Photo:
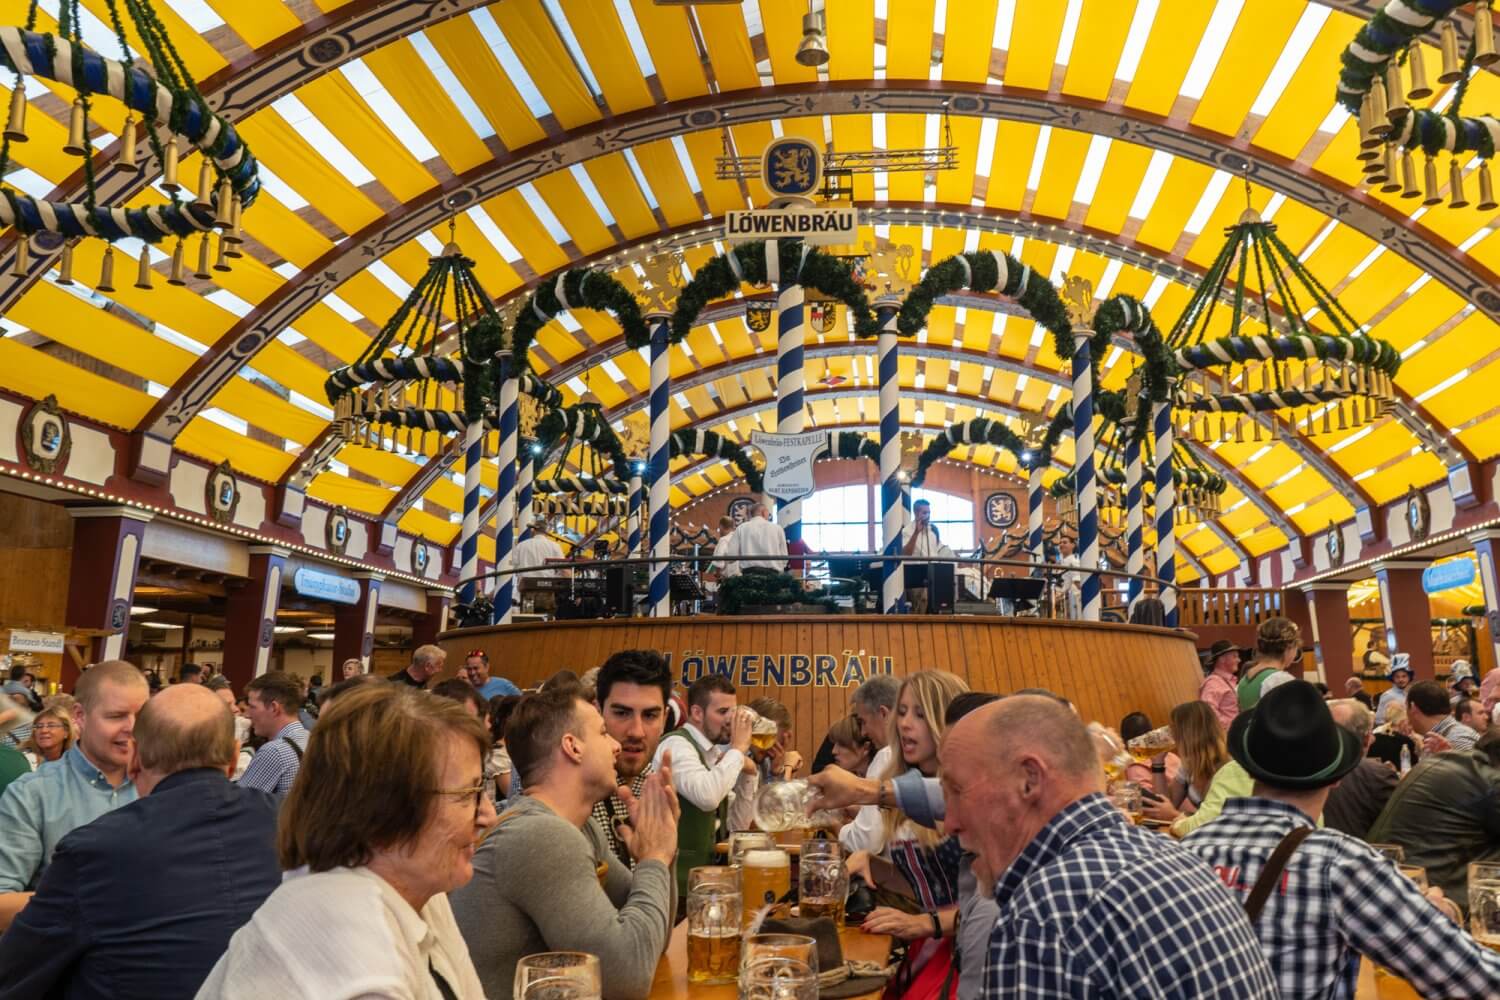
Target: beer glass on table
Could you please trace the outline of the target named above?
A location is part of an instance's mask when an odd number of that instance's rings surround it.
[[[1398,865],[1404,862],[1405,858],[1404,848],[1399,845],[1393,844],[1371,843],[1368,846],[1393,863]]]
[[[1132,824],[1139,825],[1143,817],[1143,799],[1141,789],[1133,783],[1121,781],[1111,785],[1109,795],[1112,802],[1123,812],[1128,816]]]
[[[1475,862],[1468,865],[1467,888],[1471,932],[1477,941],[1492,950],[1500,951],[1500,863],[1488,862]]]
[[[777,845],[770,833],[759,831],[737,831],[730,834],[729,843],[729,859],[732,866],[741,867],[744,854],[753,849],[775,849]]]
[[[727,984],[735,981],[740,963],[741,899],[734,870],[725,865],[690,870],[687,906],[688,934],[688,982],[696,984]]]
[[[517,962],[514,983],[513,1000],[600,1000],[603,991],[598,956],[580,952],[548,952],[523,957]]]
[[[843,923],[845,902],[850,884],[840,842],[827,840],[807,840],[802,843],[799,860],[799,915],[804,918],[830,917],[838,927]]]
[[[741,883],[745,908],[753,912],[778,901],[789,893],[791,888],[790,857],[785,850],[773,849],[751,849],[744,854],[741,864]]]
[[[797,959],[782,957],[772,957],[759,960],[740,970],[738,986],[738,1000],[818,1000],[819,988],[817,971]]]
[[[774,959],[792,960],[807,965],[815,975],[820,971],[817,953],[817,944],[814,938],[805,935],[772,933],[745,935],[741,948],[740,969],[742,973],[746,968],[759,962]]]

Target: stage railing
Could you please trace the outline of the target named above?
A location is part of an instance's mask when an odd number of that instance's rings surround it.
[[[1282,595],[1280,590],[1257,588],[1183,588],[1179,590],[1179,624],[1183,627],[1206,626],[1257,626],[1270,618],[1283,615]]]

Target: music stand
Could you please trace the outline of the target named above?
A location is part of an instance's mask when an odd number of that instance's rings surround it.
[[[1035,613],[1046,585],[1045,579],[1034,577],[997,577],[992,580],[988,595],[990,599],[1002,602],[1002,609],[1008,605],[1012,614],[1027,612]]]

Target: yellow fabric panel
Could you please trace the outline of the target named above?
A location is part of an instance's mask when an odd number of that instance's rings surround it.
[[[156,337],[135,324],[87,303],[49,282],[40,282],[32,287],[9,311],[8,318],[66,346],[131,373],[170,386],[194,360],[189,352]]]
[[[743,15],[738,6],[705,5],[694,8],[716,81],[722,92],[759,87],[754,57]],[[829,68],[839,61],[835,54]],[[870,4],[874,0],[863,0]]]
[[[448,19],[425,29],[426,36],[486,117],[502,143],[509,149],[514,150],[544,139],[545,133],[504,71],[495,55],[471,19],[463,16]]]
[[[820,400],[815,398],[810,407],[812,414],[811,427],[827,427],[840,422],[835,413],[835,403],[828,400]]]
[[[283,4],[275,1],[247,4],[238,0],[208,0],[209,4],[219,15],[251,48],[258,49],[280,37],[301,27],[303,23]]]
[[[1030,412],[1041,412],[1044,408],[1046,399],[1052,387],[1039,379],[1029,379],[1025,388],[1021,390],[1019,396],[1015,401],[1015,406],[1019,409]]]
[[[1104,232],[1119,232],[1123,226],[1152,155],[1150,148],[1123,141],[1113,141],[1110,146],[1095,192],[1084,220],[1085,226]],[[1058,137],[1054,132],[1053,141]]]
[[[985,370],[978,365],[968,364],[961,366],[957,383],[957,390],[960,394],[974,396],[979,394],[982,384]]]
[[[892,114],[887,116],[886,134],[888,149],[909,149],[923,147],[925,138],[925,115]],[[923,174],[912,172],[893,172],[888,174],[889,200],[921,202],[925,200]]]
[[[1004,86],[1046,91],[1049,87],[1055,58],[1068,5],[1051,0],[1017,0],[1006,61]]]
[[[305,446],[313,440],[328,424],[325,420],[298,407],[270,392],[241,378],[230,378],[211,399],[209,405],[222,410],[246,421],[249,425]]]
[[[958,166],[954,169],[939,171],[936,176],[936,193],[938,201],[968,206],[974,194],[975,167],[974,156],[961,154],[958,158]],[[981,125],[980,119],[968,117],[951,118],[954,143],[961,151],[977,149]]]
[[[1038,190],[1030,210],[1033,217],[1066,220],[1073,203],[1073,196],[1091,140],[1090,134],[1055,127],[1052,132]]]
[[[570,58],[539,0],[510,0],[505,3],[493,4],[488,8],[526,70],[562,127],[568,129],[599,120],[601,115],[589,92],[587,84],[574,69]]]
[[[992,343],[1003,330],[1008,320],[1004,314],[981,312],[971,312],[963,330],[962,346],[971,350],[989,351]],[[997,371],[994,378],[999,379],[1001,373]]]
[[[614,359],[616,365],[631,383],[623,388],[627,389],[629,396],[642,395],[650,384],[649,364],[635,350],[628,350]]]
[[[613,245],[615,240],[588,201],[577,182],[569,172],[560,171],[536,177],[533,183],[553,213],[571,236],[575,245],[581,253],[587,255]]]
[[[994,162],[990,168],[985,203],[988,207],[1020,210],[1039,132],[1039,126],[1023,122],[1001,121],[997,127]]]
[[[330,504],[344,506],[350,510],[369,515],[376,515],[383,511],[392,495],[390,491],[378,485],[355,481],[335,474],[324,472],[315,478],[309,485],[307,492],[309,497]]]
[[[711,330],[698,326],[688,333],[684,342],[691,350],[697,361],[696,367],[706,367],[721,362],[726,356],[718,338]],[[720,323],[715,326],[722,331],[726,323]]]
[[[730,129],[734,149],[737,155],[759,159],[765,148],[775,137],[768,122],[761,122],[735,126]],[[757,172],[744,180],[753,205],[758,207],[768,205],[771,199],[768,191],[760,179]],[[835,116],[836,123],[843,116]]]
[[[651,186],[659,207],[669,226],[677,226],[701,220],[703,215],[672,143],[666,139],[635,146],[633,150],[642,171]]]
[[[824,143],[824,134],[822,117],[796,116],[781,119],[780,123],[785,136],[801,137],[820,145]]]
[[[1473,246],[1468,251],[1469,256],[1477,260],[1492,271],[1500,271],[1500,238],[1492,233]]]
[[[332,247],[332,243],[308,223],[268,193],[263,190],[252,207],[243,214],[243,227],[251,236],[285,260],[301,268],[308,267]],[[238,271],[244,262],[242,258],[233,264]]]
[[[279,341],[273,340],[262,348],[253,360],[252,367],[286,387],[320,403],[326,403],[324,385],[328,372],[299,352]]]
[[[1465,300],[1438,281],[1430,281],[1387,315],[1372,331],[1372,335],[1388,341],[1398,350],[1404,350],[1417,340],[1449,320],[1465,306]]]
[[[483,234],[473,220],[466,214],[458,214],[454,219],[457,242],[467,256],[475,261],[474,273],[481,285],[492,299],[499,299],[522,285],[520,276]],[[448,237],[445,226],[431,234],[441,242],[446,242]],[[421,256],[425,270],[428,259],[424,250]]]
[[[1216,5],[1196,0],[1162,0],[1125,103],[1130,106],[1165,116],[1175,101],[1204,31]]]
[[[719,179],[715,176],[716,158],[722,153],[722,142],[717,132],[693,132],[684,136],[683,140],[692,163],[710,213],[717,216],[746,206],[736,181]]]
[[[407,39],[399,39],[372,52],[364,57],[366,63],[410,117],[416,122],[453,173],[460,174],[492,159],[489,149],[472,128],[412,44]]]
[[[24,346],[10,339],[0,339],[0,386],[35,399],[42,399],[51,394],[56,396],[61,407],[70,412],[82,414],[112,426],[127,429],[134,428],[154,404],[154,400],[147,394],[81,368],[38,350]]]
[[[180,58],[194,79],[201,81],[224,67],[227,61],[205,40],[201,37],[167,4],[153,4],[152,6]],[[121,19],[126,37],[136,57],[142,58],[146,50],[132,20],[123,15]],[[83,6],[92,12],[106,25],[112,24],[109,11],[104,0],[83,0]],[[108,58],[117,59],[122,55],[114,49],[104,53]],[[18,19],[15,24],[23,24]]]
[[[1192,124],[1227,135],[1237,134],[1271,69],[1281,54],[1306,5],[1304,0],[1261,0],[1241,12],[1222,52],[1218,63],[1192,118]],[[1337,66],[1336,58],[1330,65]]]
[[[874,0],[841,0],[839,4],[827,5],[825,11],[830,59],[826,67],[830,81],[874,79],[874,25],[875,21]],[[700,20],[704,11],[713,8],[699,7]]]
[[[398,454],[380,449],[354,446],[346,446],[340,450],[339,459],[352,470],[375,479],[389,486],[397,486],[407,483],[417,472],[419,467]],[[391,491],[387,491],[387,498],[393,495]]]
[[[534,346],[544,352],[557,363],[563,363],[574,358],[583,352],[583,347],[571,335],[553,326],[549,326],[538,333],[534,341]]]
[[[369,338],[356,327],[344,319],[327,306],[319,303],[298,318],[294,328],[310,341],[346,363],[352,362],[369,342]]]
[[[987,80],[992,49],[993,32],[997,11],[997,0],[950,0],[942,29],[944,34],[942,66],[942,80],[984,84]]]
[[[178,450],[204,459],[213,464],[227,460],[237,473],[276,483],[297,456],[251,439],[200,416],[191,420],[176,439],[175,445]]]
[[[1158,195],[1136,237],[1137,242],[1168,251],[1174,247],[1213,173],[1213,169],[1205,165],[1179,158],[1173,161]]]
[[[932,245],[932,260],[938,262],[945,260],[962,252],[963,246],[963,233],[953,230],[938,230],[933,234]]]
[[[816,70],[795,62],[795,53],[802,38],[801,19],[808,9],[804,0],[762,0],[760,4],[765,44],[769,54],[775,83],[781,85],[792,83],[814,83],[817,79]]]
[[[1359,161],[1354,158],[1358,148],[1357,130],[1353,121],[1348,119],[1335,133],[1313,164],[1313,169],[1355,187],[1362,178]],[[1418,156],[1417,165],[1420,171],[1421,160]]]
[[[1339,225],[1304,263],[1308,270],[1327,287],[1332,287],[1345,278],[1351,269],[1376,247],[1375,241],[1346,225]]]
[[[528,265],[540,275],[566,265],[568,257],[540,222],[519,191],[509,190],[485,202],[482,209],[522,255]]]
[[[1072,51],[1067,57],[1068,65],[1061,89],[1063,93],[1101,101],[1107,98],[1135,12],[1136,0],[1084,0]]]
[[[1143,297],[1153,281],[1152,275],[1138,268],[1127,265],[1120,270],[1111,290],[1111,295],[1127,294],[1139,299]],[[1164,334],[1176,316],[1163,315],[1155,320]]]
[[[899,3],[888,5],[886,36],[887,40],[886,77],[892,80],[927,80],[930,70],[935,6],[934,0],[903,0]],[[992,19],[986,23],[994,24]]]
[[[1306,535],[1325,529],[1329,522],[1339,522],[1350,519],[1354,516],[1354,507],[1341,493],[1333,492],[1325,498],[1308,506],[1291,518],[1293,522],[1302,534]]]
[[[400,297],[366,270],[362,270],[349,276],[338,290],[339,296],[348,304],[359,311],[378,327],[383,325],[386,319],[394,313],[401,303]],[[388,258],[387,263],[400,274],[400,269]]]
[[[453,524],[445,519],[439,518],[422,510],[410,508],[398,522],[398,529],[404,532],[422,537],[436,545],[446,547],[455,541],[461,530],[461,525]]]
[[[1294,255],[1300,254],[1301,251],[1329,220],[1327,216],[1301,203],[1289,200],[1284,202],[1275,215],[1273,220],[1277,228],[1277,235],[1290,248]]]
[[[189,338],[210,346],[234,324],[235,317],[189,288],[170,286],[159,273],[151,290],[138,290],[133,287],[136,261],[116,250],[115,257],[117,291],[108,296],[114,300]],[[74,271],[80,275],[96,275],[100,271],[105,244],[97,240],[86,240],[77,246],[74,253]],[[189,242],[189,259],[195,259],[198,241]],[[128,280],[120,280],[126,272],[130,276]],[[38,331],[50,335],[46,327]]]
[[[299,89],[297,96],[337,138],[349,148],[393,196],[402,202],[408,202],[437,183],[435,179],[384,124],[344,76],[339,73],[328,73]]]
[[[1497,377],[1493,362],[1484,365],[1474,364],[1470,366],[1471,378],[1463,380],[1426,400],[1423,405],[1441,427],[1455,427],[1472,419],[1494,407],[1494,387]]]
[[[1184,256],[1185,261],[1197,264],[1207,270],[1225,244],[1225,229],[1237,223],[1246,206],[1244,185],[1237,180],[1229,185],[1195,241]],[[1250,205],[1260,212],[1264,209],[1271,196],[1268,189],[1252,184],[1250,194]]]
[[[1338,293],[1338,300],[1358,322],[1368,322],[1375,314],[1388,305],[1422,274],[1417,268],[1396,254],[1388,251]]]
[[[650,106],[653,100],[634,57],[629,40],[617,13],[611,5],[585,0],[561,0],[561,7],[568,22],[575,27],[575,37],[611,111],[618,114]],[[642,31],[649,36],[646,26],[642,25]]]
[[[699,386],[685,390],[683,394],[692,410],[699,418],[717,412],[717,408],[704,387]]]
[[[1416,396],[1455,372],[1470,366],[1494,350],[1494,324],[1486,317],[1476,311],[1447,333],[1435,344],[1418,351],[1404,361],[1397,377],[1397,385]]]
[[[742,318],[736,317],[716,324],[722,343],[725,358],[745,357],[753,352],[749,331]]]
[[[835,149],[861,150],[873,148],[873,122],[869,116],[838,115],[833,117],[833,130]],[[869,174],[855,174],[854,181],[855,200],[861,202],[868,202],[874,199],[874,176]]]
[[[272,108],[266,108],[236,126],[260,160],[265,163],[280,177],[346,233],[356,233],[384,214],[375,203],[348,181]],[[245,215],[247,229],[256,212],[253,206]]]
[[[1036,324],[1028,319],[1012,317],[1005,324],[995,352],[1001,356],[1023,361],[1027,355],[1029,342]]]
[[[1317,130],[1322,120],[1308,109],[1324,106],[1335,89],[1340,67],[1339,56],[1363,23],[1363,19],[1337,10],[1332,10],[1307,53],[1274,106],[1253,136],[1253,144],[1288,158],[1297,157]],[[1439,66],[1436,51],[1424,45],[1429,66]]]
[[[1459,440],[1484,460],[1500,453],[1500,414],[1485,419],[1458,434]]]
[[[734,408],[747,403],[749,398],[742,389],[737,379],[731,378],[720,378],[713,383],[721,401],[725,408]]]
[[[685,9],[657,6],[648,0],[632,0],[632,7],[652,60],[659,81],[668,100],[678,100],[707,93],[708,85],[696,56],[696,47]],[[634,61],[627,47],[621,51],[625,58]],[[689,59],[683,54],[694,54]]]

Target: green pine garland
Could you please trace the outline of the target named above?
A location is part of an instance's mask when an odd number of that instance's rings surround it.
[[[611,313],[620,325],[626,344],[636,349],[649,345],[650,333],[636,298],[624,285],[607,272],[596,269],[570,269],[558,279],[542,283],[533,292],[516,316],[511,345],[517,365],[523,369],[530,369],[529,351],[538,331],[566,308],[556,292],[560,284],[571,308],[587,308]]]
[[[715,257],[699,268],[680,294],[671,320],[673,341],[679,341],[687,335],[708,303],[731,294],[740,288],[741,280],[752,285],[767,284],[766,242],[751,242],[737,245],[726,253]],[[796,240],[776,240],[779,272],[784,279],[796,276],[799,284],[836,299],[847,307],[853,317],[856,335],[872,336],[879,332],[865,290],[856,280],[849,262]],[[727,260],[731,255],[735,266]]]
[[[688,455],[703,455],[731,462],[739,469],[751,492],[760,493],[763,488],[763,473],[756,465],[748,449],[739,443],[714,431],[687,429],[673,432],[669,439],[670,457],[675,458]]]
[[[544,455],[552,452],[571,428],[577,428],[571,435],[571,441],[590,445],[595,451],[602,452],[607,456],[614,470],[614,476],[621,481],[628,481],[631,475],[630,463],[617,436],[597,404],[588,403],[552,409],[539,421],[536,430],[536,440],[541,446]]]
[[[836,605],[830,590],[825,588],[809,592],[804,590],[800,580],[786,573],[743,573],[725,580],[720,585],[717,598],[720,610],[726,614],[739,614],[743,608],[790,605],[822,606],[832,610]]]

